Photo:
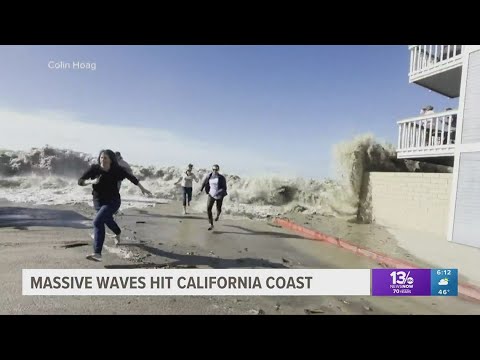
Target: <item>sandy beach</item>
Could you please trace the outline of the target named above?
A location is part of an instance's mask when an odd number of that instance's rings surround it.
[[[88,204],[37,206],[1,201],[0,209],[0,313],[5,314],[243,314],[247,315],[264,314],[405,314],[480,314],[480,305],[455,298],[391,298],[369,297],[279,297],[155,296],[74,297],[50,296],[21,296],[21,270],[25,268],[89,268],[124,269],[147,268],[209,268],[379,268],[379,264],[324,243],[308,240],[263,221],[258,221],[228,216],[221,219],[213,232],[206,231],[208,224],[204,212],[181,216],[181,206],[178,202],[167,204],[156,204],[142,209],[130,208],[121,211],[117,219],[123,230],[124,243],[116,248],[107,236],[103,262],[95,263],[85,260],[85,255],[91,252],[91,220],[93,211]]]

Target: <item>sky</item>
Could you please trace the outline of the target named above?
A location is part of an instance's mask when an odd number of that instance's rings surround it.
[[[418,115],[423,106],[432,105],[439,110],[449,107],[457,107],[458,99],[450,99],[408,82],[409,56],[408,45],[296,46],[0,46],[0,149],[23,150],[47,145],[95,154],[105,147],[120,151],[127,162],[140,165],[183,166],[192,162],[198,168],[218,163],[224,173],[243,175],[265,175],[272,174],[320,179],[333,176],[335,167],[332,150],[336,143],[348,141],[361,134],[372,133],[381,141],[397,144],[397,121]],[[95,64],[95,69],[74,69],[74,63]]]

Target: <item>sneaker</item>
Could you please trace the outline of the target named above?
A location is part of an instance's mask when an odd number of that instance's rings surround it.
[[[116,235],[113,237],[115,246],[118,246],[120,244],[121,240],[121,234],[117,234],[119,235]]]
[[[103,255],[99,254],[93,253],[95,254],[91,254],[86,257],[86,259],[93,261],[100,262],[102,261],[102,256]]]
[[[209,231],[213,229],[214,228],[213,224],[209,226],[211,227],[208,228]]]
[[[219,220],[219,216],[221,215],[217,215],[215,219],[215,221],[218,221]]]

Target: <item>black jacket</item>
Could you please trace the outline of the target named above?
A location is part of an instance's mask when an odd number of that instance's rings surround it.
[[[92,185],[93,190],[92,191],[93,198],[99,200],[108,201],[114,199],[120,198],[118,185],[118,181],[124,180],[126,178],[130,180],[133,184],[138,185],[139,181],[136,177],[130,174],[121,167],[119,166],[113,166],[108,172],[103,170],[99,165],[93,165],[78,179],[79,185],[82,179],[84,180],[100,178],[97,184]]]
[[[222,175],[217,173],[218,177],[218,196],[224,197],[229,194],[227,192],[227,187],[226,178]],[[200,191],[203,191],[204,188],[207,195],[208,195],[210,191],[210,186],[209,181],[213,173],[210,173],[204,180]]]

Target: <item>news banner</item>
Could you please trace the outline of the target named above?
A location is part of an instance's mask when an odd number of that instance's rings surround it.
[[[29,295],[105,296],[126,295],[195,295],[199,296],[210,295],[226,296],[230,295],[261,296],[320,296],[324,295],[405,296],[458,296],[458,269],[387,269],[380,269],[114,269],[22,269],[22,295]]]

